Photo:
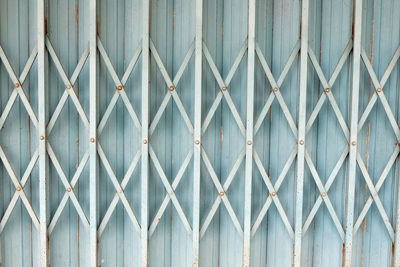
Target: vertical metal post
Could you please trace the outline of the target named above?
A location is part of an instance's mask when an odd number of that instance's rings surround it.
[[[90,65],[90,112],[89,116],[90,122],[89,131],[90,141],[89,145],[90,161],[90,190],[89,188],[90,196],[90,231],[89,235],[90,243],[90,267],[97,267],[97,144],[97,102],[96,71],[97,45],[96,41],[97,33],[96,24],[97,26],[96,13],[96,0],[90,0],[89,29],[90,55],[89,61]]]
[[[399,168],[398,169],[399,164],[397,161],[396,168],[396,176],[397,180],[396,187],[395,193],[396,191],[396,202],[395,225],[395,232],[394,249],[393,266],[396,267],[400,267],[400,190],[399,185],[400,187],[400,181],[399,176],[400,178],[400,173]]]
[[[142,109],[141,113],[142,119],[142,144],[141,167],[141,192],[142,196],[141,205],[141,267],[148,267],[148,193],[149,165],[149,138],[148,134],[149,120],[149,37],[149,22],[150,11],[149,0],[143,0],[143,16],[142,35],[143,33],[142,48]]]
[[[301,39],[300,62],[299,96],[298,103],[298,116],[297,157],[296,182],[295,216],[295,232],[294,241],[293,262],[293,266],[301,267],[301,256],[302,234],[302,230],[303,220],[302,216],[303,206],[303,191],[304,175],[305,145],[306,123],[306,107],[307,85],[308,54],[309,6],[309,0],[302,0],[301,15]]]
[[[193,266],[195,267],[199,266],[199,244],[200,240],[199,236],[200,228],[200,190],[201,144],[201,125],[202,83],[202,36],[203,0],[196,0],[196,11],[195,50],[195,104],[194,127],[194,172],[193,177],[194,181],[193,186],[193,244]]]
[[[254,77],[255,55],[255,20],[256,0],[249,0],[248,27],[248,55],[247,78],[247,98],[246,137],[246,150],[245,173],[245,195],[244,226],[243,253],[243,267],[249,267],[250,265],[251,228],[251,205],[252,183],[253,150],[253,128],[254,106]]]
[[[351,267],[353,233],[355,186],[355,182],[357,163],[356,164],[357,152],[358,117],[359,88],[361,53],[361,39],[362,7],[362,0],[354,0],[354,36],[353,53],[351,97],[350,126],[350,140],[349,162],[347,186],[346,199],[346,216],[345,239],[345,249],[344,262],[343,266],[347,267]]]
[[[45,72],[45,9],[44,0],[38,0],[37,13],[37,24],[38,62],[38,121],[39,153],[39,203],[40,207],[39,216],[40,225],[39,229],[40,251],[40,267],[48,267],[48,250],[47,241],[48,237],[47,232],[47,209],[46,170],[46,119]]]

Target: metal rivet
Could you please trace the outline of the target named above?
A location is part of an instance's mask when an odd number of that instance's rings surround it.
[[[247,140],[247,145],[252,145],[252,141],[250,139],[248,142]]]
[[[224,196],[225,192],[224,193],[223,191],[219,193],[219,196],[222,196],[220,197]]]
[[[225,87],[224,85],[221,89],[222,91],[226,91],[227,89],[226,85]]]
[[[19,82],[15,84],[15,88],[19,88],[21,85]]]
[[[276,86],[274,89],[273,87],[273,91],[276,92],[279,90]]]
[[[16,189],[17,191],[21,191],[22,188],[20,188],[22,187],[18,185]]]
[[[300,140],[299,143],[300,145],[304,145],[304,140]]]
[[[377,93],[381,93],[382,92],[382,88],[378,88],[376,89]]]
[[[198,144],[196,145],[200,144],[200,141],[199,140],[195,140],[195,144]]]
[[[124,89],[124,86],[123,85],[119,85],[117,88],[118,91],[120,91]]]
[[[170,90],[171,92],[175,90],[175,86],[171,85],[169,88],[169,92]]]
[[[44,140],[45,138],[42,134],[40,137],[40,140]]]
[[[351,145],[352,143],[352,146],[354,146],[356,145],[356,141],[352,141]]]
[[[67,190],[67,192],[71,192],[72,191],[71,187],[68,187]]]
[[[276,195],[276,192],[272,192],[271,195],[273,197],[277,196]]]
[[[147,138],[146,140],[145,138],[143,141],[143,144],[147,144],[148,142]]]
[[[324,192],[320,194],[322,195],[320,196],[325,197],[326,196],[326,192]]]
[[[71,89],[71,87],[72,87],[69,83],[66,87],[67,90]]]
[[[90,138],[90,142],[93,143],[95,142],[95,138],[91,137],[93,138]]]
[[[330,90],[330,88],[325,88],[324,91],[326,93],[328,93]]]

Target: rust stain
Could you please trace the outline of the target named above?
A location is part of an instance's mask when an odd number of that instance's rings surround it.
[[[75,20],[77,32],[77,37],[79,40],[79,25],[78,27],[79,23],[79,6],[78,2],[76,2],[75,7]]]
[[[45,34],[47,35],[48,33],[48,21],[46,16],[44,19]]]
[[[220,151],[222,151],[223,136],[223,129],[221,126],[220,131]]]

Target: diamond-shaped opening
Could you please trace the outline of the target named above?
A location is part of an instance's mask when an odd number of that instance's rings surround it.
[[[21,180],[26,170],[36,148],[35,144],[31,144],[31,139],[35,136],[34,132],[36,132],[23,104],[18,96],[11,109],[3,127],[0,132],[0,138],[1,146],[8,161],[9,162],[18,181],[22,184]],[[1,183],[3,188],[2,192],[4,204],[1,213],[1,218],[3,218],[5,212],[16,190],[14,183],[13,183],[9,174],[6,169],[3,161],[0,161],[0,168],[2,175]],[[24,192],[30,202],[32,202],[31,187],[31,178],[28,178],[27,182],[24,187]],[[17,212],[22,207],[23,210],[27,211],[24,204],[19,200],[11,214]],[[24,214],[18,216],[25,216],[25,212]],[[34,209],[35,213],[38,212]],[[10,220],[6,223],[9,224]]]

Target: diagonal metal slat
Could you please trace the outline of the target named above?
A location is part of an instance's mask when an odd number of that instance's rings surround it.
[[[174,190],[168,180],[163,169],[162,168],[160,163],[152,147],[150,145],[149,149],[149,153],[150,157],[154,164],[157,171],[166,190],[172,202],[176,209],[181,220],[184,225],[185,228],[189,234],[192,234],[192,230],[189,221],[188,221],[184,212],[179,202],[176,197]]]
[[[89,227],[89,222],[73,190],[74,189],[70,182],[68,180],[56,156],[50,144],[51,143],[47,143],[46,149],[51,160],[68,194],[68,195],[76,209],[77,212],[82,221],[85,226],[85,227]]]
[[[97,147],[98,153],[103,164],[115,189],[125,208],[125,209],[134,225],[134,226],[138,233],[140,233],[140,226],[131,206],[124,193],[123,189],[116,176],[104,152],[100,144],[98,143],[97,142]]]
[[[1,234],[17,202],[20,197],[20,194],[16,191],[13,196],[0,222],[0,234]],[[38,150],[37,148],[31,159],[21,179],[21,184],[22,188],[23,188],[28,180],[37,161],[39,154],[38,155]]]
[[[120,199],[118,193],[115,193],[115,194],[111,202],[108,207],[106,212],[98,228],[98,237],[100,237],[104,231],[107,224],[118,203],[119,199]],[[128,184],[137,164],[139,161],[141,154],[141,149],[139,149],[136,153],[123,178],[121,183],[121,187],[124,191]]]
[[[23,187],[21,183],[18,179],[9,161],[4,152],[2,147],[0,145],[0,158],[3,163],[5,168],[11,179],[15,187],[18,194],[26,208],[36,228],[39,229],[39,222],[38,218],[31,205],[23,189]]]
[[[149,236],[150,238],[153,234],[165,211],[171,199],[170,195],[167,192],[156,214],[153,221],[150,226],[149,231]],[[186,156],[171,185],[173,191],[175,191],[176,190],[191,159],[193,154],[193,149],[191,148],[190,147],[189,151]]]

